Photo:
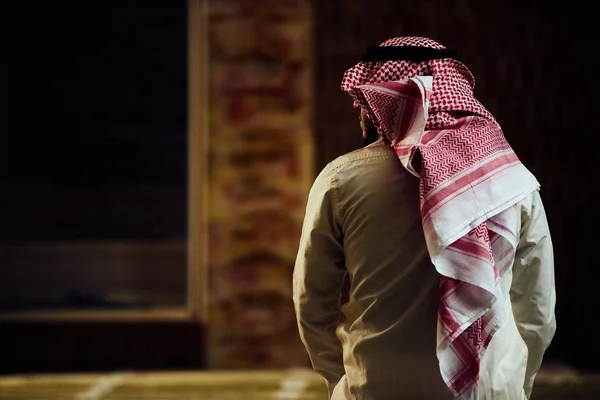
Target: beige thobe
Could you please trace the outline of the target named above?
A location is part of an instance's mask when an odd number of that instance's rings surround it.
[[[419,204],[419,181],[404,169],[392,151],[379,141],[369,146],[343,156],[330,163],[318,176],[310,192],[293,280],[294,300],[300,333],[316,372],[325,378],[333,399],[383,400],[400,399],[452,399],[440,375],[436,351],[437,310],[439,276],[429,258],[420,219]],[[503,277],[500,284],[507,297],[508,321],[497,331],[482,360],[478,391],[480,399],[524,399],[530,396],[535,376],[556,329],[554,313],[555,291],[552,243],[541,199],[537,191],[519,203],[518,246],[513,266]],[[349,301],[340,308],[340,292],[346,273],[351,281]]]

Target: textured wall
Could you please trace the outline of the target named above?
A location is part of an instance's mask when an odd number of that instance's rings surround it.
[[[600,262],[594,252],[598,236],[593,233],[600,219],[600,207],[596,196],[598,179],[594,176],[598,138],[594,116],[596,101],[590,93],[598,86],[594,73],[599,64],[590,53],[594,23],[577,1],[549,6],[540,1],[510,1],[426,0],[411,2],[384,0],[347,0],[342,2],[326,1],[315,2],[316,28],[316,123],[317,165],[319,169],[335,157],[360,146],[359,127],[349,99],[338,87],[344,70],[356,63],[367,45],[376,44],[392,36],[416,35],[431,37],[457,50],[476,77],[476,94],[501,123],[508,139],[524,162],[537,176],[540,181],[555,245],[558,297],[558,334],[549,354],[591,368],[599,368],[600,346],[574,346],[573,343],[585,343],[588,329],[594,326],[593,311],[600,303],[593,295],[599,278]]]
[[[312,17],[308,1],[267,0],[209,1],[210,129],[208,137],[209,157],[208,198],[209,234],[210,306],[208,328],[208,347],[209,365],[216,368],[282,368],[307,364],[307,357],[299,339],[291,297],[291,279],[306,199],[313,178],[312,73]]]

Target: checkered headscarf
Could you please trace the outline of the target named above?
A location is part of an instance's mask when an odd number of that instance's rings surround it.
[[[426,129],[439,129],[453,124],[456,120],[456,113],[470,113],[494,120],[492,116],[473,95],[475,80],[472,74],[463,63],[451,58],[445,58],[416,63],[408,61],[361,62],[346,71],[343,78],[341,86],[353,99],[358,101],[378,128],[378,123],[358,86],[368,83],[405,80],[417,76],[434,76],[433,85],[429,108],[429,118],[426,125]],[[431,39],[419,37],[400,37],[390,39],[384,42],[379,46],[413,46],[437,49],[446,49],[444,46]]]

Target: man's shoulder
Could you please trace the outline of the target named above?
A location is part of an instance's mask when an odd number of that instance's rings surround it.
[[[320,186],[331,186],[335,181],[335,186],[339,187],[359,177],[364,177],[374,173],[379,175],[386,164],[386,160],[394,159],[394,153],[391,149],[384,145],[375,144],[345,154],[332,161],[324,167],[315,180],[315,185]]]
[[[340,169],[351,167],[360,161],[368,161],[372,160],[374,161],[379,159],[391,157],[394,155],[391,149],[382,143],[378,143],[358,149],[340,156],[332,161],[325,167],[324,172],[330,173],[334,173]]]

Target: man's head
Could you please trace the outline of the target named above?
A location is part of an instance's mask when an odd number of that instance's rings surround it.
[[[387,40],[377,47],[369,48],[362,61],[345,72],[341,87],[350,95],[354,102],[354,107],[360,110],[360,117],[363,139],[368,143],[378,139],[380,133],[384,140],[390,141],[365,98],[361,86],[367,84],[380,82],[401,81],[418,76],[433,76],[432,95],[429,102],[429,116],[426,129],[441,129],[452,123],[454,113],[468,113],[493,118],[473,96],[473,92],[475,81],[473,76],[452,50],[433,40],[421,37],[399,37]]]
[[[366,109],[361,106],[359,102],[355,100],[353,103],[353,106],[357,113],[362,133],[363,144],[366,146],[379,140],[380,136],[377,129],[372,121],[369,117]]]

